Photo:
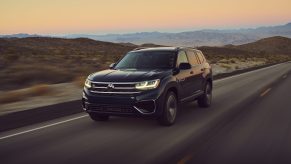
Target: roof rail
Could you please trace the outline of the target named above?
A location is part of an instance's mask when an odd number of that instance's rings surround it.
[[[149,48],[150,47],[138,47],[134,49],[133,50],[133,51],[138,50]]]
[[[178,47],[178,49],[184,49],[182,48],[186,49],[189,49],[198,50],[197,47]]]

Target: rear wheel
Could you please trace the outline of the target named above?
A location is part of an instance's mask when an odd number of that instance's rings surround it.
[[[203,95],[201,95],[198,99],[198,103],[199,107],[209,107],[211,106],[212,98],[212,88],[210,82],[207,82],[205,86]]]
[[[163,111],[162,115],[159,119],[159,123],[162,125],[166,126],[170,126],[170,125],[174,124],[174,123],[176,119],[178,108],[177,98],[175,93],[173,92],[169,92],[166,97]]]
[[[109,116],[107,115],[100,114],[94,113],[89,113],[90,118],[95,121],[108,121],[109,120]]]

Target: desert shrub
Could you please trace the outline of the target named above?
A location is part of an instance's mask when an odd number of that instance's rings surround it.
[[[219,60],[219,63],[223,63],[228,64],[230,63],[230,61],[226,59],[223,59]]]
[[[7,68],[3,71],[0,72],[0,89],[3,88],[7,88],[5,87],[17,89],[44,83],[50,84],[55,83],[60,83],[70,81],[75,77],[74,73],[76,72],[71,72],[64,69],[55,67],[53,66],[36,64],[32,63],[31,65],[24,64],[20,65],[14,65]]]
[[[41,85],[37,85],[30,88],[18,90],[11,91],[5,92],[2,93],[0,97],[0,104],[4,104],[9,103],[20,101],[29,97],[36,96],[40,96],[48,94],[50,91],[50,87],[48,85],[44,84],[39,84]]]
[[[49,85],[45,84],[38,84],[40,85],[36,85],[28,89],[27,94],[31,96],[39,96],[44,95],[50,92],[50,88]]]
[[[240,59],[241,62],[246,62],[246,58],[243,57],[241,58]]]
[[[229,62],[235,64],[233,63],[237,63],[238,59],[236,58],[231,58],[229,61]]]
[[[6,93],[2,93],[0,97],[0,104],[10,103],[22,100],[25,98],[25,94],[22,92],[8,92]]]
[[[232,67],[231,65],[224,63],[220,63],[219,65],[224,68],[229,69],[233,68]]]

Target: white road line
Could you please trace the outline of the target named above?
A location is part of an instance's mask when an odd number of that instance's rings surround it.
[[[270,92],[272,88],[268,88],[268,89],[264,91],[264,92],[260,94],[260,98],[261,97],[265,96],[268,92]]]
[[[27,133],[39,130],[50,127],[61,124],[72,121],[86,117],[88,117],[88,115],[84,115],[77,117],[62,121],[51,124],[50,124],[43,126],[28,130],[12,134],[2,137],[0,137],[0,140],[16,136]]]
[[[276,64],[271,66],[262,68],[260,69],[255,69],[257,70],[250,71],[243,73],[235,75],[228,77],[227,77],[220,79],[214,81],[217,82],[218,82],[230,79],[237,77],[244,76],[245,75],[259,71],[261,71],[267,69],[272,68],[279,65],[284,64],[286,63],[280,63],[281,64]],[[285,62],[287,63],[289,62]]]

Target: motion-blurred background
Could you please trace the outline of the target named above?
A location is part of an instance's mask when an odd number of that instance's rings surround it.
[[[261,0],[255,2],[248,0],[240,2],[236,2],[225,0],[209,2],[192,1],[188,0],[181,2],[165,0],[155,1],[140,1],[126,0],[122,2],[115,0],[104,1],[80,0],[45,1],[33,0],[20,1],[12,0],[0,2],[0,82],[0,113],[4,113],[72,100],[80,99],[84,80],[90,73],[108,68],[111,63],[115,62],[127,52],[137,47],[172,46],[183,46],[192,47],[202,50],[213,67],[214,75],[226,73],[244,69],[283,62],[291,59],[291,22],[291,13],[289,2],[284,0],[266,2]]]

